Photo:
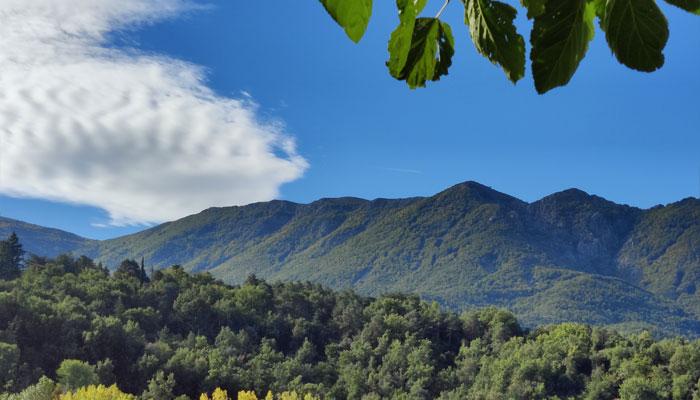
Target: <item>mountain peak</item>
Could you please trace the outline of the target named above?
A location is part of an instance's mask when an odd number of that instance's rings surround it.
[[[457,199],[475,201],[483,203],[512,203],[510,202],[525,203],[514,197],[496,190],[490,187],[475,181],[466,181],[455,185],[433,196],[434,199],[442,199],[450,201],[457,201]]]
[[[577,188],[569,188],[553,194],[554,195],[560,195],[576,197],[591,197],[592,195],[585,191]]]
[[[496,190],[488,186],[472,180],[468,180],[457,184],[447,189],[448,190],[460,188],[478,192],[496,192]]]
[[[531,205],[538,207],[553,207],[551,206],[560,207],[574,206],[578,208],[586,206],[587,207],[620,208],[636,209],[636,207],[616,203],[599,196],[592,194],[590,194],[578,188],[569,188],[546,196]]]
[[[554,201],[563,202],[578,201],[588,201],[595,198],[602,199],[583,190],[576,188],[570,188],[553,193],[542,198],[538,201]]]

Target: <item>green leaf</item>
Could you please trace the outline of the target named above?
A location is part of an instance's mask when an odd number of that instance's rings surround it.
[[[469,28],[472,39],[478,51],[494,63],[501,66],[510,80],[515,83],[524,76],[525,66],[525,46],[523,37],[517,33],[513,22],[517,14],[516,9],[506,4],[492,0],[465,0],[465,22]]]
[[[588,0],[592,5],[595,11],[595,15],[599,18],[601,22],[604,21],[605,16],[606,0]]]
[[[432,81],[438,81],[440,77],[448,74],[448,70],[452,63],[452,58],[454,54],[454,39],[450,25],[439,20],[439,26],[438,45],[439,51],[438,58],[436,61],[436,66]]]
[[[415,22],[409,51],[402,69],[395,77],[400,80],[405,80],[410,88],[424,87],[427,81],[437,81],[442,76],[447,74],[454,51],[454,41],[450,26],[435,18],[417,18]]]
[[[533,75],[537,92],[542,94],[556,87],[565,85],[569,82],[585,55],[594,34],[593,22],[595,14],[595,9],[594,5],[583,0],[548,0],[545,12],[535,18],[531,38],[532,47],[531,56]]]
[[[521,3],[528,11],[527,17],[530,19],[537,17],[544,13],[545,9],[545,4],[547,0],[521,0]]]
[[[700,0],[666,0],[666,2],[670,4],[697,15],[700,15]]]
[[[388,48],[390,57],[387,63],[391,75],[396,79],[400,79],[410,51],[417,16],[422,11],[428,0],[420,0],[416,1],[410,0],[397,0],[397,7],[399,11],[400,22],[398,27],[392,32]]]
[[[364,34],[368,25],[372,11],[372,0],[320,0],[326,10],[331,16],[345,31],[348,37],[356,43],[360,41]]]
[[[653,0],[608,0],[605,13],[604,27],[608,44],[620,62],[629,67],[640,71],[651,72],[663,66],[664,62],[663,50],[669,37],[669,32],[666,18]]]

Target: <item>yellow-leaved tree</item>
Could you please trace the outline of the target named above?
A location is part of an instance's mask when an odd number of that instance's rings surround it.
[[[219,388],[216,388],[212,394],[211,400],[230,400],[228,396],[228,395],[227,391]],[[210,400],[210,398],[206,393],[202,393],[200,397],[200,400]],[[240,400],[240,396],[239,399]]]
[[[309,393],[306,394],[302,396],[302,395],[294,391],[289,391],[285,392],[279,393],[278,400],[320,400],[319,398]]]
[[[264,398],[265,399],[259,399],[254,391],[239,391],[237,394],[237,400],[320,400],[319,398],[311,394],[301,395],[294,391],[288,391],[280,393],[276,396],[269,390]],[[199,400],[230,400],[227,395],[226,391],[217,388],[213,393],[211,398],[205,393],[201,394]]]
[[[256,396],[255,392],[251,391],[239,391],[237,396],[238,400],[258,400],[257,396]]]
[[[59,400],[136,400],[135,396],[120,391],[116,385],[108,387],[102,385],[96,386],[93,385],[85,387],[79,389],[74,392],[68,392],[59,396]]]

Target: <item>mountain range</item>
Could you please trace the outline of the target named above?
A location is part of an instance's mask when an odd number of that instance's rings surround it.
[[[338,289],[351,288],[368,295],[398,291],[415,293],[453,309],[494,305],[511,309],[528,326],[567,321],[613,326],[622,330],[649,329],[658,333],[700,336],[700,199],[689,198],[672,204],[645,209],[621,205],[573,188],[528,203],[475,182],[464,182],[430,197],[366,200],[355,198],[322,199],[306,205],[279,200],[236,207],[214,208],[134,234],[103,241],[85,239],[71,234],[0,217],[0,236],[15,230],[29,252],[50,256],[65,252],[85,254],[113,268],[126,258],[145,259],[147,266],[158,268],[178,264],[193,272],[207,271],[229,283],[242,282],[250,273],[269,280],[309,280]]]

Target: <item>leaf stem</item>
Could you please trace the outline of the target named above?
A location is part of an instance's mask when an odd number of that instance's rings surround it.
[[[447,6],[450,2],[450,0],[445,0],[444,4],[442,6],[436,15],[435,18],[438,19],[446,8]]]

